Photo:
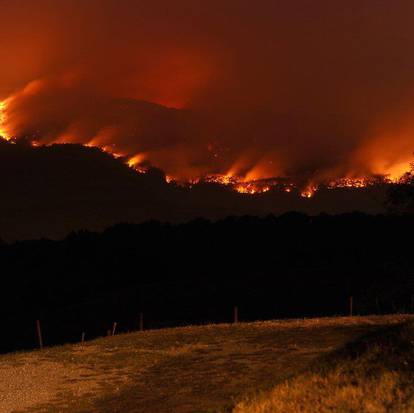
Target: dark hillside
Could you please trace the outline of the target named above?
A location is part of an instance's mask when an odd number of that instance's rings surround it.
[[[1,270],[3,289],[0,311],[2,322],[8,334],[1,342],[3,351],[34,345],[34,322],[38,317],[43,322],[48,344],[78,339],[81,331],[87,330],[90,336],[105,334],[115,320],[121,330],[137,329],[139,312],[144,311],[146,327],[206,322],[231,321],[233,305],[238,305],[241,320],[344,314],[349,312],[349,297],[354,296],[354,312],[358,314],[412,311],[414,303],[414,261],[411,244],[407,240],[414,226],[414,216],[371,216],[357,213],[336,216],[324,215],[313,217],[297,213],[290,213],[281,216],[228,218],[214,223],[201,218],[182,225],[164,224],[154,221],[138,225],[122,224],[109,228],[102,233],[74,232],[62,241],[41,240],[4,244],[0,247]]]
[[[381,213],[384,209],[384,195],[387,189],[386,185],[379,185],[368,188],[339,188],[335,190],[320,190],[310,199],[301,198],[297,192],[287,193],[281,190],[272,190],[266,193],[256,195],[240,194],[218,184],[202,183],[189,189],[166,183],[164,173],[154,168],[145,174],[140,174],[128,167],[122,159],[115,159],[99,149],[70,144],[34,147],[22,140],[12,144],[0,139],[0,181],[1,191],[0,214],[0,238],[8,240],[20,240],[46,237],[56,239],[65,237],[70,231],[84,229],[99,231],[120,222],[140,223],[152,219],[177,223],[186,221],[201,216],[211,219],[221,219],[231,215],[249,215],[265,216],[270,213],[279,214],[294,210],[311,214],[352,212],[357,210],[369,213]]]

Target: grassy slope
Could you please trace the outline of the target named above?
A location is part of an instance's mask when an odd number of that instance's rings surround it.
[[[277,385],[271,390],[238,403],[232,413],[326,413],[330,412],[349,413],[363,412],[372,413],[385,413],[389,412],[402,413],[414,412],[414,326],[411,322],[403,325],[399,325],[389,329],[386,334],[377,332],[353,343],[340,351],[327,357],[305,373]]]
[[[351,374],[346,370],[348,364],[335,368],[339,361],[332,354],[346,344],[405,320],[404,316],[368,317],[262,322],[245,324],[179,328],[129,334],[91,341],[84,345],[70,345],[29,353],[8,355],[0,357],[0,413],[12,411],[38,413],[42,412],[83,413],[89,412],[110,413],[162,413],[166,412],[185,413],[230,412],[239,401],[248,397],[250,401],[237,405],[235,412],[275,412],[271,404],[263,410],[264,400],[279,400],[282,383],[287,379],[292,390],[299,392],[304,380],[314,379],[305,372],[318,360],[325,359],[323,366],[329,366],[328,370],[320,383],[312,381],[309,388],[312,394],[341,373]],[[258,390],[267,391],[262,397],[251,399]],[[361,362],[361,375],[365,370],[365,362]],[[301,397],[300,393],[294,393],[292,397]],[[287,403],[282,411],[295,411],[287,409]]]

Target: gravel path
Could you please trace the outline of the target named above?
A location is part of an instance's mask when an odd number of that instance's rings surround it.
[[[76,365],[69,365],[61,363],[43,360],[39,357],[39,353],[33,353],[33,355],[15,355],[9,360],[0,362],[0,413],[7,413],[23,411],[31,407],[46,404],[52,402],[57,399],[59,394],[63,392],[70,392],[77,396],[81,396],[92,391],[96,388],[94,381],[85,379],[89,371]]]
[[[255,394],[258,390],[269,388],[286,377],[302,371],[309,363],[359,337],[383,327],[405,321],[407,316],[364,317],[275,321],[251,323],[240,323],[236,325],[216,325],[158,330],[99,339],[80,345],[68,345],[31,352],[0,355],[0,413],[198,413],[216,411],[226,411],[247,393]]]

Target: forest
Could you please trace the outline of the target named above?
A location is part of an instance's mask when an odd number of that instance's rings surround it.
[[[360,213],[310,216],[302,213],[292,212],[278,216],[256,217],[252,216],[232,217],[216,221],[199,218],[183,224],[173,224],[151,221],[140,224],[118,224],[101,232],[83,231],[72,232],[62,240],[38,240],[1,243],[0,250],[2,289],[0,312],[3,335],[0,352],[36,347],[36,320],[40,320],[45,345],[79,341],[83,332],[86,339],[104,335],[117,321],[117,332],[138,330],[140,313],[144,314],[144,329],[193,324],[232,322],[234,305],[238,307],[239,319],[243,321],[263,319],[342,315],[349,314],[351,296],[354,314],[412,312],[414,303],[414,260],[411,241],[414,215],[371,215]]]

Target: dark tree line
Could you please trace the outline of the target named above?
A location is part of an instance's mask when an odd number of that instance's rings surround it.
[[[390,190],[388,195],[387,202],[388,207],[391,212],[396,213],[414,213],[414,164],[411,165],[411,170],[402,176],[397,185],[393,185]]]
[[[0,351],[36,346],[35,319],[41,319],[46,345],[78,340],[84,330],[89,338],[105,334],[113,321],[117,321],[120,331],[137,330],[139,313],[143,310],[146,328],[153,328],[194,323],[231,321],[233,305],[238,305],[241,320],[346,314],[349,295],[354,297],[355,311],[360,314],[381,312],[410,311],[414,287],[414,261],[410,239],[414,226],[414,216],[373,216],[357,213],[334,216],[324,215],[313,217],[297,213],[289,213],[278,217],[257,218],[252,216],[232,217],[215,222],[199,219],[180,225],[171,225],[153,221],[138,225],[120,224],[99,233],[84,231],[73,233],[60,241],[42,240],[0,244],[2,287],[0,314],[3,332],[0,342]]]

